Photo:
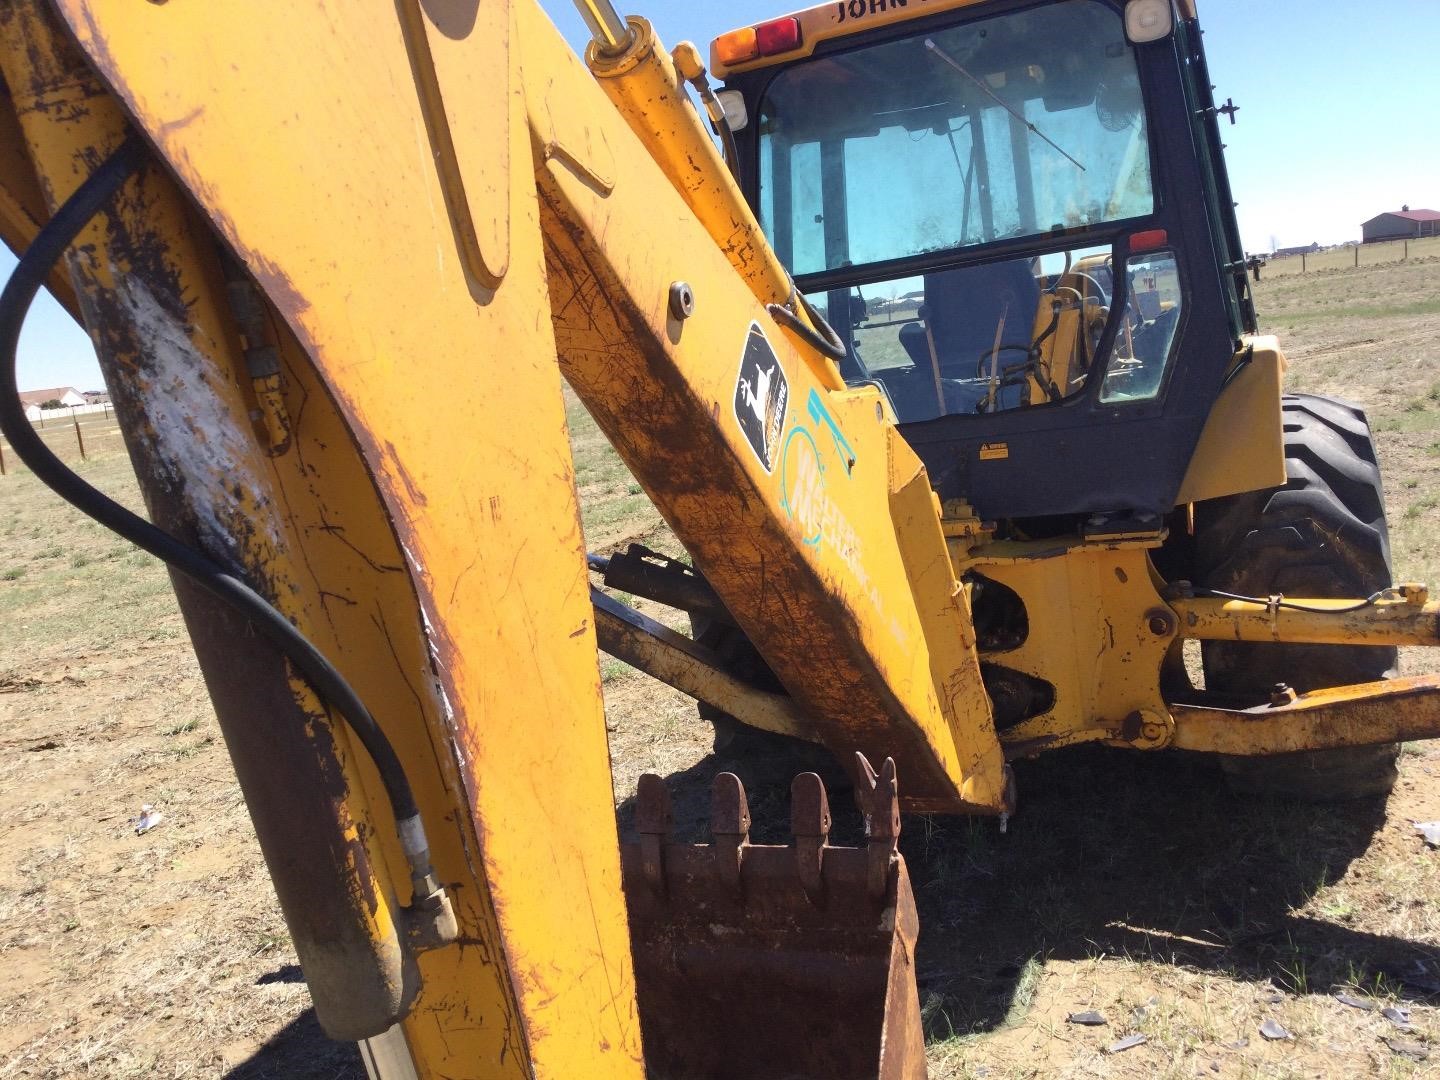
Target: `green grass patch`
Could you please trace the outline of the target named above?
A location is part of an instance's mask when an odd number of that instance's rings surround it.
[[[630,665],[612,657],[602,655],[600,661],[600,672],[602,684],[609,684],[623,677],[636,670]]]
[[[1405,518],[1414,519],[1419,518],[1440,505],[1440,497],[1429,495],[1421,498],[1407,507],[1404,513]]]
[[[1338,304],[1326,307],[1286,311],[1284,316],[1292,328],[1297,324],[1318,320],[1349,319],[1366,321],[1440,314],[1440,298],[1429,298],[1402,304]]]
[[[201,720],[197,717],[193,717],[166,727],[162,730],[162,734],[169,736],[176,736],[188,733],[197,729],[200,725]]]
[[[1389,432],[1409,434],[1421,434],[1440,431],[1440,410],[1432,410],[1424,408],[1413,409],[1408,406],[1397,413],[1375,416],[1372,421],[1372,429],[1377,432]]]

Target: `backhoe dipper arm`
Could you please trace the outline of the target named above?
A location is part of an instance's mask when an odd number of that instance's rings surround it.
[[[584,556],[557,366],[561,366],[823,741],[852,761],[857,749],[898,760],[899,796],[916,808],[1003,812],[1007,778],[979,673],[965,592],[956,581],[926,474],[875,391],[845,391],[817,333],[760,236],[724,169],[678,85],[659,41],[636,34],[637,55],[609,57],[612,93],[636,91],[618,111],[533,3],[391,0],[328,5],[133,4],[127,0],[8,0],[0,5],[0,64],[19,131],[0,168],[11,203],[54,210],[134,131],[150,144],[151,162],[85,230],[67,257],[75,298],[97,346],[153,520],[243,579],[327,658],[374,714],[416,794],[438,880],[454,902],[455,941],[421,940],[402,914],[415,898],[375,767],[305,682],[240,620],[177,580],[181,604],[322,1022],[338,1038],[384,1037],[424,1076],[639,1076],[643,1065]],[[40,217],[10,214],[5,239],[26,244]],[[683,182],[679,147],[710,148]],[[896,899],[898,855],[877,852]]]
[[[905,781],[901,799],[912,809],[997,813],[1006,809],[1004,768],[979,670],[966,595],[954,578],[926,471],[901,438],[878,391],[841,389],[833,364],[766,310],[784,286],[748,250],[774,259],[695,112],[677,86],[672,63],[644,20],[632,20],[634,36],[624,56],[589,54],[599,80],[622,114],[596,103],[592,80],[537,33],[521,35],[528,70],[548,72],[544,86],[529,96],[556,341],[565,375],[709,581],[831,749],[895,757]],[[690,313],[670,302],[680,288],[694,297]]]

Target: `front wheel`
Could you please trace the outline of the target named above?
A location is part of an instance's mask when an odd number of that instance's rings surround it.
[[[1296,393],[1282,399],[1287,479],[1284,487],[1213,500],[1196,505],[1196,585],[1249,596],[1365,597],[1391,585],[1392,578],[1380,473],[1369,426],[1360,407],[1338,400]],[[1396,647],[1204,642],[1201,650],[1207,690],[1262,699],[1281,681],[1300,692],[1391,677],[1398,661]],[[1398,743],[1258,757],[1220,757],[1231,787],[1240,792],[1283,796],[1316,803],[1387,794],[1397,779]]]

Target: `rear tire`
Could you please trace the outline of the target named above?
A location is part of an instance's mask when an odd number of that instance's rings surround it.
[[[1209,501],[1196,506],[1196,585],[1251,596],[1366,597],[1392,584],[1380,471],[1364,410],[1348,402],[1299,393],[1282,399],[1287,476],[1286,486]],[[1207,690],[1264,700],[1276,683],[1284,682],[1299,692],[1391,677],[1397,662],[1396,647],[1203,642],[1202,653]],[[1255,757],[1219,757],[1232,789],[1247,794],[1277,795],[1314,803],[1388,794],[1395,782],[1399,744]]]

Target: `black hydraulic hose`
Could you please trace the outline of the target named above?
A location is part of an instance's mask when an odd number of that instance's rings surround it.
[[[342,715],[375,764],[386,791],[412,872],[429,874],[428,851],[414,795],[396,752],[360,698],[340,673],[288,619],[249,586],[211,558],[130,511],[85,482],[54,455],[24,416],[17,386],[17,348],[22,325],[32,302],[51,270],[89,221],[147,161],[146,147],[133,136],[94,171],[39,232],[22,257],[0,295],[0,429],[17,454],[42,482],[85,514],[169,565],[239,612],[294,665],[322,701]]]
[[[1306,613],[1329,615],[1348,614],[1374,606],[1392,590],[1388,589],[1378,591],[1363,599],[1342,608],[1327,608],[1307,605],[1285,600],[1283,596],[1265,597],[1258,597],[1205,588],[1194,588],[1194,595],[1205,597],[1299,611]]]
[[[802,293],[794,292],[794,299],[814,324],[814,330],[789,308],[779,304],[767,304],[767,310],[774,320],[794,332],[819,353],[837,363],[843,363],[848,357],[848,352],[839,336]]]

